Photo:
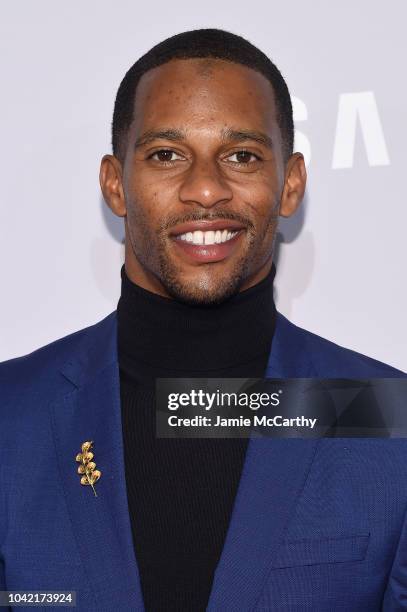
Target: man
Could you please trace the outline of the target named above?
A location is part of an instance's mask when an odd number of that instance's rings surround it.
[[[305,191],[306,173],[302,153],[293,153],[293,121],[289,91],[279,71],[263,53],[242,38],[220,30],[199,30],[176,35],[153,48],[130,68],[118,89],[113,118],[113,155],[103,156],[100,174],[102,193],[111,210],[125,222],[125,263],[121,271],[122,290],[117,310],[96,324],[1,365],[0,460],[0,588],[9,590],[76,591],[78,610],[219,610],[398,610],[407,608],[407,445],[405,440],[161,439],[155,438],[154,385],[156,377],[332,377],[353,378],[400,377],[404,374],[384,364],[338,346],[296,326],[276,312],[271,291],[274,277],[273,246],[279,215],[289,217],[297,210]],[[86,461],[91,462],[95,480],[86,480]]]

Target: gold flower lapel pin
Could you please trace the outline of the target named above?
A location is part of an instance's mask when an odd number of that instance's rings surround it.
[[[76,454],[76,461],[80,463],[78,470],[77,470],[79,474],[83,475],[80,481],[82,485],[90,485],[94,492],[95,496],[97,496],[94,485],[101,477],[101,472],[95,469],[96,467],[96,463],[92,461],[94,457],[94,455],[90,450],[93,444],[93,441],[85,441],[81,446],[82,453]]]

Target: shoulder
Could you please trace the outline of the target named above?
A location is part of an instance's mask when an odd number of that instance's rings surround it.
[[[49,343],[25,355],[8,360],[0,363],[0,395],[3,405],[10,401],[17,402],[28,395],[34,400],[46,392],[48,398],[72,389],[72,385],[62,376],[60,371],[63,366],[72,359],[80,359],[82,355],[86,354],[86,349],[94,340],[98,332],[111,322],[115,314],[115,311],[100,321]]]
[[[29,458],[21,464],[27,468],[27,462],[34,460],[34,466],[37,455],[46,456],[53,447],[53,439],[51,433],[52,424],[49,408],[53,402],[75,391],[76,387],[66,374],[69,370],[69,363],[75,364],[78,371],[87,370],[87,357],[103,353],[98,345],[103,338],[110,337],[109,331],[114,329],[114,312],[99,322],[58,339],[23,356],[11,359],[0,363],[0,545],[3,538],[1,522],[6,515],[1,509],[6,499],[3,495],[3,490],[7,496],[11,488],[3,483],[10,483],[9,474],[16,472],[15,463],[22,457]]]
[[[302,352],[312,363],[317,376],[329,378],[340,378],[355,377],[368,378],[405,377],[407,374],[387,364],[355,351],[342,346],[298,326],[291,322],[279,312],[278,314],[278,324],[285,341],[289,344],[292,351]]]

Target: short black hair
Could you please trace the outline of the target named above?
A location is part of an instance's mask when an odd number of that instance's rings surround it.
[[[123,161],[127,135],[128,131],[133,120],[133,116],[136,88],[141,77],[149,70],[176,59],[212,58],[225,60],[244,65],[259,72],[269,80],[273,89],[278,123],[282,136],[284,157],[286,161],[293,151],[294,135],[293,117],[291,99],[287,85],[280,71],[266,55],[250,42],[238,35],[219,29],[198,29],[177,34],[159,43],[152,48],[132,65],[125,75],[118,89],[115,102],[112,125],[112,142],[113,154],[119,159]]]

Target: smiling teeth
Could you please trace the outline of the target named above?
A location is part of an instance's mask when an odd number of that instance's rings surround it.
[[[199,230],[179,235],[177,238],[193,244],[200,245],[210,245],[223,243],[229,240],[235,236],[239,231],[229,231],[226,229],[222,231],[221,230],[211,231],[201,231]]]

